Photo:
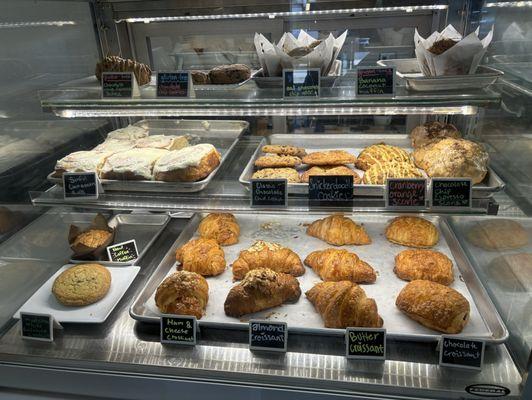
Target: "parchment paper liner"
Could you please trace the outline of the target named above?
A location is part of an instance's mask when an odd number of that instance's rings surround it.
[[[102,214],[98,213],[89,227],[83,230],[77,226],[71,225],[69,230],[68,241],[73,252],[72,258],[88,260],[100,260],[104,254],[105,256],[106,248],[114,241],[115,233],[115,229],[109,226],[106,219]],[[111,233],[110,237],[100,246],[96,248],[89,247],[82,244],[74,244],[75,239],[81,234],[90,230],[104,230]]]

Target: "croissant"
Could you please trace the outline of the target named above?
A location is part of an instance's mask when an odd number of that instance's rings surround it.
[[[244,279],[232,288],[230,290],[224,304],[224,308],[226,315],[233,317],[238,317],[280,305],[286,302],[294,302],[298,300],[301,294],[298,280],[291,275],[277,272],[263,268],[252,270],[245,275]]]
[[[383,321],[378,312],[376,303],[374,299],[366,297],[364,290],[359,286],[349,281],[341,281],[339,282],[323,282],[316,284],[313,288],[306,292],[306,296],[322,317],[325,327],[330,328],[363,327],[382,327]]]
[[[195,272],[204,276],[213,276],[221,274],[225,270],[226,264],[223,250],[215,240],[211,239],[197,238],[199,239],[193,239],[176,250],[176,259],[181,265],[183,270]]]
[[[332,245],[340,246],[348,244],[353,245],[363,245],[371,243],[371,239],[366,232],[363,226],[357,224],[349,218],[347,218],[340,214],[335,214],[325,218],[315,221],[307,227],[307,234],[318,238]]]
[[[309,254],[304,261],[305,265],[311,267],[320,277],[323,281],[350,281],[356,283],[374,283],[376,280],[376,273],[370,265],[363,261],[355,254],[343,249],[334,249],[330,248],[322,251],[315,251]]]
[[[202,220],[199,226],[199,233],[201,237],[216,240],[220,245],[225,246],[232,245],[238,242],[240,232],[240,228],[233,214],[225,213],[211,213]]]
[[[107,56],[101,61],[97,63],[95,73],[96,76],[99,81],[101,80],[102,72],[133,72],[139,85],[144,85],[150,82],[152,72],[148,65],[129,59],[125,59],[118,56]]]
[[[185,271],[177,271],[163,280],[156,291],[155,300],[156,305],[161,312],[167,314],[188,315],[192,315],[199,319],[203,316],[208,300],[208,291],[209,289],[207,281],[201,276],[193,272]]]
[[[256,241],[249,249],[241,251],[238,258],[232,265],[234,279],[239,280],[243,278],[250,270],[261,268],[268,268],[276,272],[280,272],[289,274],[293,276],[300,276],[304,274],[305,270],[299,257],[296,253],[289,249],[278,244],[264,241]]]

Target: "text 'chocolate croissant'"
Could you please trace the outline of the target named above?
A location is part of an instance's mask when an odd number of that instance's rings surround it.
[[[335,214],[328,217],[313,222],[307,229],[307,234],[311,236],[316,237],[330,244],[338,246],[347,245],[365,245],[371,243],[371,239],[366,232],[363,226],[356,223],[349,218],[339,214]]]
[[[320,277],[323,281],[350,281],[356,283],[374,283],[376,280],[376,274],[374,270],[370,265],[363,261],[355,254],[343,249],[328,249],[320,251],[315,251],[309,254],[304,261],[305,265],[310,266]]]

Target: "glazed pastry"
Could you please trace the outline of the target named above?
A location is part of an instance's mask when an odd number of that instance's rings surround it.
[[[225,314],[232,317],[238,317],[270,308],[278,306],[286,302],[295,302],[299,299],[301,292],[298,280],[290,274],[276,272],[269,269],[262,268],[252,270],[247,273],[242,281],[230,289],[224,304]]]
[[[355,254],[343,249],[334,249],[330,248],[322,251],[315,251],[309,254],[304,261],[305,265],[311,267],[320,277],[323,281],[350,281],[354,283],[374,283],[376,280],[376,274],[374,270],[370,265],[363,261]]]
[[[468,231],[466,236],[469,242],[476,246],[486,250],[495,251],[508,250],[520,248],[528,244],[529,240],[527,232],[521,224],[513,220],[500,218],[502,219],[491,219],[482,221],[477,223]]]
[[[445,138],[438,141],[430,143],[414,150],[413,155],[414,161],[416,166],[423,169],[431,177],[458,177],[471,178],[474,185],[482,182],[487,173],[489,155],[480,144],[464,139]]]
[[[52,288],[52,292],[58,301],[65,306],[84,306],[95,303],[105,297],[110,288],[112,279],[109,270],[103,266],[98,264],[78,264],[62,272],[54,281]]]
[[[233,245],[233,244],[238,243],[238,239],[240,234],[240,228],[236,219],[231,213],[212,213],[203,218],[199,225],[198,232],[202,238],[213,239],[219,244],[223,246]]]
[[[461,332],[469,320],[470,312],[470,305],[466,298],[457,291],[444,285],[426,280],[416,280],[407,284],[401,291],[396,300],[396,306],[410,318],[431,329],[450,334],[457,334]]]
[[[427,50],[430,52],[436,55],[440,55],[441,54],[452,47],[458,43],[459,42],[452,39],[447,38],[443,38],[443,39],[437,41],[433,43],[433,45]]]
[[[301,175],[301,182],[309,183],[309,176],[337,175],[342,176],[349,175],[353,176],[353,184],[360,184],[361,180],[360,176],[352,169],[342,165],[343,166],[314,166],[312,167]]]
[[[410,247],[415,247],[422,248],[431,247],[437,244],[439,237],[438,230],[431,222],[419,217],[407,216],[395,217],[388,225],[385,232],[386,237],[390,242]]]
[[[234,280],[240,280],[251,270],[262,268],[268,268],[276,272],[280,272],[289,274],[293,276],[300,276],[304,274],[305,270],[299,257],[296,253],[289,249],[278,244],[259,240],[254,243],[251,247],[246,250],[241,251],[238,257],[232,265]]]
[[[109,155],[133,149],[135,146],[135,140],[125,140],[119,139],[107,138],[104,142],[95,147],[91,152],[104,152],[109,153]]]
[[[420,170],[414,166],[411,162],[390,162],[386,163],[374,163],[369,169],[365,171],[362,181],[366,184],[377,185],[385,185],[387,178],[422,178],[423,176]]]
[[[375,164],[384,164],[390,162],[403,162],[410,163],[411,161],[408,153],[403,149],[396,146],[388,145],[383,143],[379,143],[367,147],[357,156],[356,167],[365,171]]]
[[[269,155],[262,156],[256,159],[254,165],[258,168],[263,168],[286,167],[298,167],[301,163],[301,159],[295,156],[285,155],[267,154]]]
[[[410,136],[412,143],[412,147],[417,148],[438,140],[448,137],[453,138],[460,138],[461,134],[454,125],[444,123],[437,121],[432,121],[416,127],[411,131]]]
[[[331,150],[329,151],[322,151],[310,153],[302,158],[303,163],[310,165],[317,165],[332,166],[348,164],[354,164],[356,160],[355,156],[343,150]]]
[[[139,85],[144,85],[150,83],[152,70],[145,64],[135,61],[129,59],[125,59],[118,56],[107,56],[101,61],[97,63],[95,74],[98,80],[101,81],[102,72],[133,72]]]
[[[169,152],[157,160],[154,167],[154,178],[159,181],[174,182],[194,182],[202,180],[209,176],[219,165],[222,157],[212,144],[199,144],[194,146],[186,147],[180,150],[176,150]]]
[[[243,64],[234,64],[230,65],[225,65],[219,66],[214,68],[209,71],[209,79],[212,84],[233,84],[242,82],[250,78],[251,74],[251,71],[249,67]]]
[[[148,131],[142,127],[131,125],[127,126],[127,127],[114,130],[108,133],[107,138],[108,139],[123,140],[127,140],[131,141],[140,139],[148,136]]]
[[[99,172],[103,166],[107,158],[113,154],[112,152],[82,151],[79,151],[70,154],[57,161],[54,172],[54,177],[62,177],[63,173],[68,172]]]
[[[313,288],[306,292],[307,298],[314,306],[323,319],[325,327],[330,328],[363,327],[381,328],[384,322],[378,313],[377,305],[374,299],[367,297],[365,291],[358,285],[349,281],[341,281],[339,282],[323,282],[316,284]]]
[[[263,153],[269,153],[281,155],[288,155],[300,157],[305,156],[306,152],[304,148],[288,145],[266,145],[261,148]]]
[[[220,274],[225,270],[226,264],[224,252],[218,243],[212,239],[199,238],[197,239],[192,239],[176,250],[176,259],[181,265],[181,269],[197,273],[203,276],[215,276]]]
[[[100,175],[101,179],[134,180],[152,180],[152,175],[153,167],[157,160],[169,152],[167,150],[155,149],[147,149],[134,149],[127,151],[114,154],[107,158],[101,170]]]
[[[363,226],[356,223],[350,219],[340,214],[335,214],[328,217],[312,222],[307,228],[306,233],[311,236],[318,238],[328,243],[336,246],[351,245],[365,245],[371,243],[371,239],[366,232]]]
[[[288,183],[299,183],[300,179],[298,171],[292,168],[266,168],[260,170],[253,173],[252,179],[287,179]]]
[[[512,291],[523,291],[532,292],[532,254],[528,253],[517,253],[515,254],[509,254],[497,257],[488,266],[487,271],[489,275],[498,285],[507,290]]]
[[[194,315],[197,319],[201,319],[205,311],[209,298],[208,294],[209,288],[206,279],[197,273],[186,271],[177,271],[163,280],[157,289],[155,295],[155,302],[160,312],[164,314],[185,315]]]
[[[445,285],[449,285],[454,281],[452,261],[443,253],[431,250],[421,249],[412,249],[410,250],[405,250],[396,255],[394,271],[399,278],[407,281],[420,280],[428,280]]]
[[[90,229],[90,230],[83,232],[77,236],[71,246],[82,245],[92,248],[97,248],[101,246],[106,243],[109,238],[111,237],[112,233],[106,230],[96,229]]]
[[[186,137],[187,136],[153,135],[137,140],[135,147],[140,148],[153,148],[171,150],[179,150],[190,145]]]
[[[190,71],[192,79],[194,85],[200,85],[209,84],[210,82],[209,76],[208,72],[201,71],[197,70],[193,70],[191,71]]]

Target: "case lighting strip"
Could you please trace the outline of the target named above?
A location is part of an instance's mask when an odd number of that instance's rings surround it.
[[[532,1],[512,1],[510,2],[500,2],[488,3],[487,2],[486,7],[491,8],[513,8],[528,7],[532,7]]]
[[[23,21],[17,22],[0,22],[0,28],[14,28],[27,27],[50,26],[55,26],[60,27],[66,25],[76,25],[76,21],[70,21],[37,21],[27,22]]]
[[[424,6],[404,6],[386,7],[364,8],[343,9],[323,10],[296,11],[278,12],[245,13],[239,14],[200,15],[190,16],[143,17],[120,19],[114,22],[142,23],[161,22],[184,21],[207,20],[238,19],[265,18],[273,19],[277,17],[321,16],[325,15],[348,14],[356,14],[379,13],[394,12],[401,11],[407,13],[422,10],[444,10],[449,7],[446,5],[426,5]]]

